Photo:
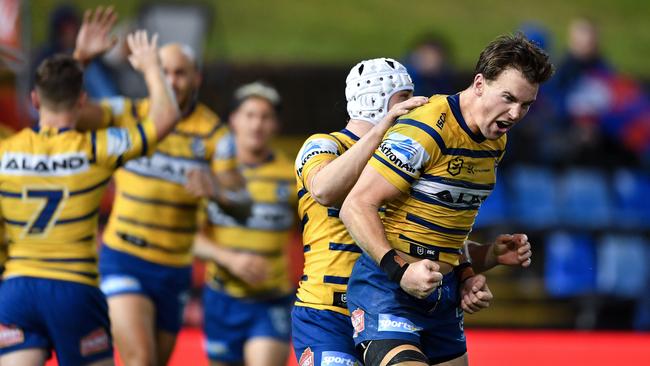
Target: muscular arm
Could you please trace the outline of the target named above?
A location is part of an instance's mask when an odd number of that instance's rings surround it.
[[[130,62],[134,68],[142,73],[144,77],[148,92],[150,101],[150,107],[148,117],[154,124],[156,129],[158,140],[162,139],[174,128],[175,124],[180,118],[180,111],[171,87],[167,83],[164,76],[158,54],[157,39],[157,33],[149,42],[146,31],[137,31],[127,36],[127,42],[132,53],[129,57]]]
[[[313,170],[306,178],[306,186],[315,200],[323,206],[340,206],[348,193],[359,177],[364,167],[378,146],[387,130],[392,126],[396,118],[405,114],[411,110],[426,103],[427,98],[421,97],[414,97],[403,102],[396,104],[383,119],[361,138],[347,151],[329,163],[324,163],[319,167]]]
[[[526,234],[516,234],[503,234],[498,236],[493,244],[483,244],[468,240],[465,242],[466,252],[471,259],[472,267],[476,273],[484,272],[500,264],[512,266],[520,266],[524,268],[530,267],[532,254],[531,245]]]
[[[383,224],[378,214],[378,209],[385,202],[391,201],[399,196],[401,192],[370,166],[367,166],[341,206],[340,217],[357,244],[378,263],[386,253],[392,249],[386,237]]]

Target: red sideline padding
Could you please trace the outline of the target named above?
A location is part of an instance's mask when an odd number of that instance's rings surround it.
[[[472,330],[467,331],[470,364],[482,366],[507,366],[511,365],[536,366],[575,366],[622,365],[650,365],[650,333],[549,331]],[[204,355],[202,347],[202,334],[200,329],[186,328],[180,334],[176,349],[168,366],[207,366],[208,362]],[[297,366],[294,355],[286,366]],[[58,365],[52,359],[46,366]]]

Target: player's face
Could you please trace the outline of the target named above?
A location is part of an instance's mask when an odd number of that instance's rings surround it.
[[[168,82],[171,86],[175,94],[177,101],[182,109],[186,107],[190,102],[200,83],[200,76],[192,60],[183,53],[180,47],[172,46],[161,48],[160,53],[161,62],[163,67],[163,71]]]
[[[510,128],[524,117],[535,100],[537,95],[539,85],[528,82],[519,70],[508,68],[502,72],[495,80],[482,82],[482,92],[479,99],[482,117],[477,123],[481,133],[486,138],[492,140],[497,139],[507,132]]]
[[[268,148],[271,139],[274,135],[278,127],[276,112],[274,108],[266,99],[254,97],[250,97],[245,100],[237,109],[231,117],[231,124],[236,137],[236,143],[238,147],[251,152],[260,152]]]
[[[412,91],[408,91],[404,90],[405,91],[400,91],[391,96],[391,97],[388,104],[388,110],[392,109],[394,105],[407,100],[413,96]]]

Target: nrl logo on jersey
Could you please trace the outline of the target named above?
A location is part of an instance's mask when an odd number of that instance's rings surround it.
[[[42,155],[22,153],[7,152],[3,154],[0,167],[0,174],[19,176],[67,176],[76,174],[87,171],[90,165],[87,156],[82,153],[72,153],[49,155]]]

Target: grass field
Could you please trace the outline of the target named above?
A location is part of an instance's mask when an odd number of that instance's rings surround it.
[[[208,38],[207,51],[208,60],[223,60],[231,62],[267,62],[350,63],[362,58],[384,55],[399,57],[405,54],[413,38],[422,33],[434,31],[448,38],[453,47],[455,64],[464,69],[471,68],[481,47],[496,35],[515,30],[525,21],[534,21],[547,25],[556,39],[552,48],[553,54],[558,56],[562,54],[566,24],[573,16],[586,15],[601,23],[604,50],[614,65],[625,72],[646,78],[650,77],[647,61],[650,57],[650,26],[648,22],[650,2],[631,0],[583,0],[509,1],[505,0],[483,1],[460,0],[450,1],[419,0],[403,1],[381,0],[312,0],[306,1],[284,0],[263,1],[245,0],[204,1],[194,1],[208,5],[214,9],[215,20]],[[30,4],[33,38],[37,44],[46,37],[47,15],[60,0],[32,0]],[[122,15],[135,14],[144,1],[132,0],[75,0],[70,2],[85,7],[113,3]]]

